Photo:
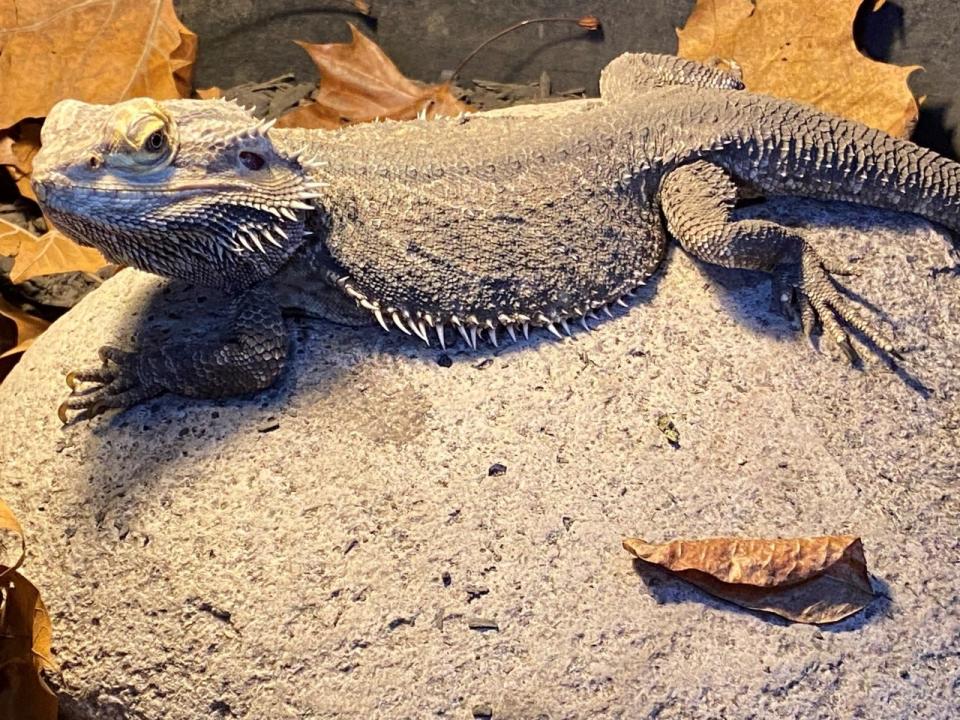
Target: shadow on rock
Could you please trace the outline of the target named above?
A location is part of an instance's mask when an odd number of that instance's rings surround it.
[[[291,343],[285,369],[273,387],[250,395],[208,400],[165,394],[121,411],[109,411],[99,418],[71,422],[84,445],[94,495],[114,495],[131,486],[146,487],[170,465],[187,465],[195,455],[227,452],[231,435],[271,432],[299,406],[336,403],[361,412],[343,413],[352,425],[344,431],[353,430],[388,441],[400,442],[411,427],[422,425],[410,410],[416,402],[398,380],[397,387],[358,382],[366,364],[386,360],[422,367],[469,365],[482,371],[497,358],[535,352],[543,345],[559,342],[548,330],[531,328],[530,337],[513,343],[506,333],[500,333],[498,348],[480,335],[477,350],[470,349],[458,335],[447,328],[447,349],[440,348],[434,335],[429,346],[395,328],[388,334],[376,325],[360,328],[340,326],[322,320],[298,317],[286,320]],[[229,299],[219,291],[170,280],[149,294],[126,333],[109,338],[106,344],[143,353],[176,342],[206,341],[229,328]],[[615,326],[653,297],[663,273],[657,273],[646,286],[639,288],[630,308],[612,307],[611,318],[600,312],[601,320],[587,320],[589,328]],[[578,322],[569,324],[573,341],[588,333]]]
[[[927,224],[925,220],[905,213],[844,203],[801,198],[776,197],[763,201],[749,203],[735,210],[735,218],[768,220],[807,231],[818,244],[840,259],[855,258],[854,269],[864,277],[866,289],[863,293],[853,288],[853,278],[834,277],[841,294],[867,311],[869,320],[882,332],[890,334],[894,322],[879,299],[885,284],[880,250],[893,251],[893,255],[903,258],[911,254],[910,231]],[[702,263],[697,263],[706,279],[725,289],[721,296],[725,308],[745,327],[756,333],[778,335],[786,331],[792,340],[803,341],[798,319],[792,323],[779,311],[778,300],[767,288],[777,288],[769,282],[770,275],[762,272],[729,269]],[[909,369],[911,347],[905,347],[906,357],[903,362],[895,362],[880,351],[859,331],[847,325],[846,330],[855,341],[859,357],[854,364],[857,369],[864,370],[864,356],[874,355],[887,363],[903,383],[926,399],[932,391],[915,372]],[[782,290],[799,279],[797,263],[792,263],[778,268]],[[839,354],[819,328],[813,339],[816,351]],[[899,247],[881,248],[876,239],[878,231],[886,228],[891,236],[884,240],[900,243]],[[932,274],[952,272],[952,268],[932,267],[927,270]]]

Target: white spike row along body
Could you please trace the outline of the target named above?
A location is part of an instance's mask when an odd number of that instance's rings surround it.
[[[377,320],[382,327],[385,331],[390,332],[390,329],[385,320],[381,311],[379,307],[376,307],[373,312]]]
[[[400,316],[397,311],[393,311],[391,316],[393,320],[395,325],[403,332],[408,335],[412,335],[411,331],[405,326]]]

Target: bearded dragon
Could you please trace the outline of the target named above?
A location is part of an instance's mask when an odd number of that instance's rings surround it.
[[[233,317],[220,339],[167,345],[137,353],[104,346],[100,366],[67,375],[72,392],[59,414],[126,407],[165,391],[206,398],[248,393],[271,386],[284,365],[288,342],[282,312],[293,307],[348,325],[374,322],[444,347],[458,336],[473,349],[484,336],[492,345],[538,326],[559,337],[625,298],[659,267],[670,236],[701,262],[771,272],[779,263],[800,263],[795,288],[803,329],[809,336],[817,322],[851,360],[856,356],[847,331],[854,328],[879,354],[900,358],[892,339],[871,324],[831,278],[848,268],[808,242],[803,230],[760,219],[738,219],[731,213],[744,188],[766,195],[795,195],[853,202],[914,213],[955,230],[960,229],[960,164],[907,141],[791,101],[748,92],[733,74],[671,56],[626,53],[609,64],[600,77],[601,99],[584,112],[553,118],[480,116],[357,125],[334,131],[272,128],[235,104],[223,101],[134,99],[108,107],[64,99],[52,109],[42,129],[42,149],[34,161],[33,187],[47,217],[70,238],[99,249],[107,258],[160,275],[222,289],[232,297]]]

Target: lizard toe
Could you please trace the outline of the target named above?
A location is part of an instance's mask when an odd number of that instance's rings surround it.
[[[802,251],[799,288],[804,304],[801,309],[801,322],[805,334],[810,337],[818,320],[825,334],[832,339],[847,361],[853,364],[859,358],[850,338],[844,329],[844,325],[857,331],[866,338],[879,356],[885,360],[902,358],[892,338],[876,328],[873,321],[866,317],[862,309],[838,290],[830,275],[837,274],[838,265],[824,258],[816,249],[805,243]]]
[[[141,386],[138,369],[137,354],[107,346],[100,348],[101,366],[72,371],[67,374],[66,381],[71,391],[70,396],[58,406],[57,415],[64,424],[69,422],[69,411],[80,411],[75,420],[92,418],[107,409],[128,407],[156,393]],[[81,388],[81,383],[90,385]]]

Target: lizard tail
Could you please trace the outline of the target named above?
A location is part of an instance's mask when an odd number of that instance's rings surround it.
[[[960,233],[960,164],[931,150],[864,125],[791,103],[784,103],[760,121],[762,129],[751,137],[743,137],[748,159],[741,167],[730,169],[749,177],[768,193],[799,195],[852,202],[917,214]]]

